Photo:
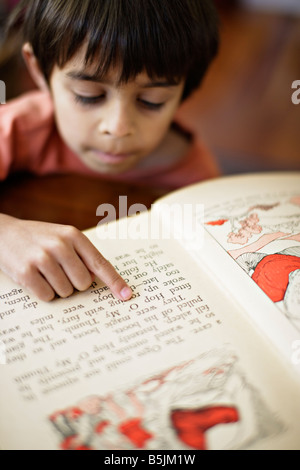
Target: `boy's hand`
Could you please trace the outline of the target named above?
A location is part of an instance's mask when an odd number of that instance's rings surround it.
[[[130,288],[115,270],[113,266],[107,261],[88,239],[85,235],[73,227],[49,223],[21,220],[2,214],[0,214],[0,268],[16,282],[31,291],[40,299],[44,301],[50,301],[57,295],[61,297],[67,297],[71,295],[74,289],[81,291],[87,290],[93,281],[92,276],[96,276],[106,284],[117,298],[124,300],[131,298],[132,292]]]

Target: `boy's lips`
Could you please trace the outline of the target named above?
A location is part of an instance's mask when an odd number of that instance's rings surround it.
[[[131,156],[131,153],[125,153],[121,154],[121,153],[116,154],[112,153],[108,153],[104,152],[94,149],[93,151],[97,158],[98,159],[105,163],[113,164],[117,164],[121,163],[126,160]]]

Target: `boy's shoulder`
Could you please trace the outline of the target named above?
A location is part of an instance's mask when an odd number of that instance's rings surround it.
[[[19,97],[13,99],[5,104],[0,106],[0,126],[4,128],[11,127],[12,125],[21,131],[25,131],[29,132],[48,125],[53,122],[54,118],[52,99],[49,93],[36,90],[25,93]]]

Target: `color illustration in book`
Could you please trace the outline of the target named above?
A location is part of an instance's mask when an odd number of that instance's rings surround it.
[[[238,358],[225,347],[218,350],[213,350],[193,360],[185,362],[137,383],[131,387],[112,392],[106,395],[89,396],[73,406],[54,412],[48,419],[57,434],[60,448],[68,450],[74,449],[79,450],[180,449],[235,449],[246,448],[267,437],[276,435],[284,430],[283,426],[271,412],[261,398],[257,390],[247,382],[237,365]]]
[[[237,202],[210,214],[205,223],[208,230],[257,284],[280,309],[293,324],[300,330],[300,196],[284,197],[279,198],[278,195],[269,195],[263,204],[250,201]]]

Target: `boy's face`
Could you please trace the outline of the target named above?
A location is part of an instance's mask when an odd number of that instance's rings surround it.
[[[112,70],[105,78],[99,81],[93,72],[93,67],[84,67],[84,51],[80,51],[61,69],[56,66],[51,74],[50,83],[50,88],[54,103],[57,126],[64,141],[88,167],[98,172],[110,174],[123,172],[136,166],[138,162],[153,152],[163,140],[168,130],[181,99],[184,85],[183,81],[175,85],[170,85],[165,79],[152,80],[144,73],[137,76],[134,80],[120,86],[117,85],[118,75],[117,70]]]

